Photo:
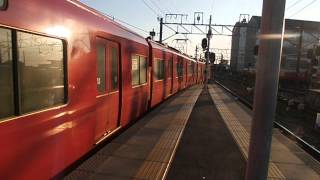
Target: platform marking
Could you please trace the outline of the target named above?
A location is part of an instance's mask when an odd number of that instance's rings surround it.
[[[235,116],[229,109],[223,101],[219,94],[218,93],[212,85],[210,85],[209,88],[209,92],[212,99],[229,130],[237,143],[242,153],[246,160],[248,160],[249,143],[250,135],[247,131],[241,124]],[[282,180],[286,179],[286,178],[276,165],[272,162],[269,162],[268,180],[269,179],[277,179]]]
[[[177,148],[182,136],[184,130],[190,115],[197,100],[199,96],[203,89],[198,86],[193,90],[188,90],[181,95],[188,97],[181,102],[181,106],[171,122],[161,136],[159,140],[147,157],[145,162],[142,165],[135,176],[135,178],[140,179],[165,179],[175,155]],[[164,114],[167,108],[170,108],[170,104],[168,107],[162,110]],[[180,105],[174,102],[172,102],[174,103],[171,105]]]

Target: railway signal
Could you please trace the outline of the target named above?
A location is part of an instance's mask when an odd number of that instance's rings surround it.
[[[202,41],[202,45],[201,43],[203,50],[207,50],[206,49],[208,45],[208,41],[207,38],[203,38]]]

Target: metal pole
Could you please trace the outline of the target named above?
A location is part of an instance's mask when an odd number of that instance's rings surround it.
[[[162,43],[162,42],[163,38],[162,40],[163,30],[163,18],[160,18],[160,33],[159,42]]]
[[[198,46],[196,46],[195,55],[196,60],[197,59],[198,53]]]
[[[209,28],[207,36],[208,42],[207,50],[206,52],[207,54],[205,66],[205,87],[207,87],[208,81],[208,74],[209,76],[208,69],[208,64],[210,57],[209,52],[210,54],[209,50],[210,52],[210,41],[212,33],[211,27],[211,23],[212,17],[210,14],[209,24]]]
[[[302,49],[303,33],[303,24],[299,27],[300,29],[300,34],[299,38],[298,51],[297,63],[296,68],[296,74],[297,82],[296,82],[298,86],[296,87],[300,87],[300,67],[301,61]]]
[[[272,136],[273,122],[275,114],[277,100],[278,78],[279,78],[280,62],[282,47],[284,28],[283,26],[284,22],[285,0],[263,0],[263,6],[261,28],[260,45],[258,57],[256,76],[255,93],[254,97],[253,120],[251,130],[251,134],[249,152],[249,157],[246,172],[246,180],[263,180],[267,179]]]

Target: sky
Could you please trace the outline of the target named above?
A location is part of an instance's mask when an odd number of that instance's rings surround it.
[[[149,36],[148,32],[154,29],[157,35],[154,39],[158,40],[159,26],[159,22],[157,17],[164,16],[169,13],[180,14],[188,14],[188,18],[183,21],[189,23],[193,23],[194,19],[194,12],[203,12],[204,16],[203,19],[204,23],[208,23],[210,15],[212,15],[212,24],[220,24],[233,25],[239,21],[240,14],[249,14],[251,16],[256,15],[261,16],[263,0],[79,0],[83,3],[91,7],[136,27],[136,28],[126,25],[131,29],[145,37]],[[286,0],[286,18],[316,21],[320,21],[320,15],[319,11],[320,7],[320,0]],[[163,42],[175,47],[184,46],[184,51],[190,55],[195,55],[195,47],[201,45],[201,39],[205,37],[201,35],[187,35],[188,40],[187,44],[183,43],[177,43],[176,39],[185,39],[186,37],[182,35],[176,35]],[[231,37],[225,36],[213,36],[211,43],[212,47],[217,51],[217,49],[231,49]],[[172,30],[164,26],[164,39],[172,35]],[[218,51],[224,54],[224,57],[228,59],[230,55],[225,51]],[[230,34],[230,32],[224,29],[223,34]],[[217,31],[222,32],[221,28],[217,28]],[[171,21],[175,21],[174,17]]]

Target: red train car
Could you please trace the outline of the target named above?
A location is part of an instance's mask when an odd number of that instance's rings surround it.
[[[203,82],[204,82],[204,76],[205,62],[201,61],[197,61],[197,66],[196,64],[197,68],[197,72],[196,83],[199,84]]]
[[[171,51],[163,45],[155,42],[153,41],[149,41],[150,49],[150,64],[151,64],[153,68],[151,69],[153,70],[151,76],[152,85],[151,92],[151,107],[153,107],[161,102],[173,93],[173,83],[172,79],[173,71],[173,55]]]
[[[188,61],[187,62],[187,86],[191,86],[195,84],[196,82],[196,61],[192,59]]]
[[[151,107],[153,107],[161,102],[168,97],[177,92],[187,87],[195,84],[195,71],[194,69],[196,65],[196,61],[191,58],[186,56],[182,54],[178,51],[174,49],[159,43],[153,41],[149,41],[150,47],[151,48],[150,55],[150,64],[152,64],[153,70],[151,78],[152,80],[151,87],[152,85],[151,92]],[[189,72],[188,68],[188,64],[193,65]]]
[[[184,88],[185,79],[177,81],[180,77],[177,66],[179,59],[189,59],[185,56],[156,43],[149,43],[142,37],[102,15],[98,12],[74,0],[30,0],[21,2],[20,0],[0,0],[0,131],[0,152],[2,157],[0,163],[0,179],[48,179],[53,177],[84,155],[97,144],[114,132],[134,121],[148,110],[149,106],[159,103],[172,94]],[[166,81],[158,82],[154,79],[154,74],[158,65],[166,69],[171,69],[164,74]],[[165,62],[156,65],[157,57]]]

